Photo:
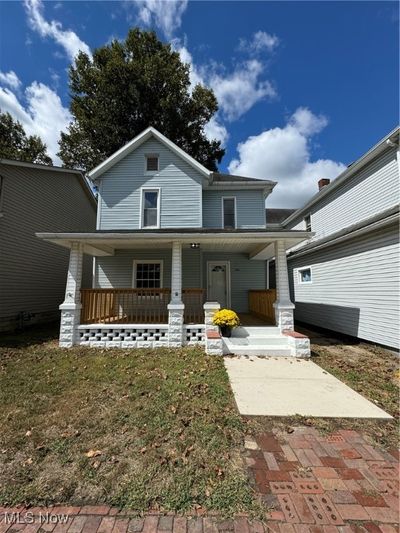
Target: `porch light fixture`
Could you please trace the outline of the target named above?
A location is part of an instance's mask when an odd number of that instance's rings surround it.
[[[196,249],[200,248],[200,243],[191,243],[190,246],[191,249]]]

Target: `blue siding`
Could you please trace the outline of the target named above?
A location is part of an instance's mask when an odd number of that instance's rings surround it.
[[[204,252],[203,257],[203,287],[207,287],[207,261],[230,261],[230,271],[231,277],[230,281],[231,289],[231,308],[235,311],[241,313],[248,313],[248,291],[251,289],[265,289],[266,285],[266,280],[265,261],[249,260],[248,255],[243,253]]]
[[[161,199],[160,226],[163,228],[202,227],[202,175],[156,139],[150,139],[117,163],[102,176],[99,191],[99,229],[140,229],[140,203],[141,187],[161,187]],[[150,153],[159,154],[159,171],[153,175],[145,174],[145,155]]]
[[[171,284],[171,249],[162,249],[158,250],[150,249],[132,250],[126,249],[120,249],[115,251],[115,255],[106,257],[96,257],[96,272],[95,287],[102,288],[127,288],[132,287],[133,265],[134,260],[163,260],[163,288],[169,288]],[[183,288],[201,288],[201,279],[200,250],[183,250],[183,255],[182,284]]]
[[[183,288],[207,288],[207,261],[230,261],[231,283],[231,306],[235,311],[244,313],[248,312],[248,289],[265,289],[265,261],[249,261],[247,254],[234,253],[204,252],[197,250],[184,249],[183,254],[182,282]],[[117,250],[114,256],[96,258],[96,287],[107,288],[125,288],[132,287],[133,260],[163,260],[163,288],[169,288],[171,283],[171,249],[156,250],[152,249],[142,250]]]
[[[215,191],[209,190],[203,190],[203,225],[207,228],[222,228],[222,197],[236,197],[236,209],[237,219],[236,223],[238,228],[253,227],[265,227],[265,202],[262,190],[219,190]]]

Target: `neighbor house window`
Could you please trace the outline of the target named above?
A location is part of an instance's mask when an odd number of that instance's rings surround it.
[[[148,154],[150,155],[146,155],[146,172],[157,172],[159,169],[159,158],[157,154]]]
[[[311,217],[312,216],[308,215],[304,218],[305,226],[306,231],[311,231]]]
[[[158,228],[160,220],[160,189],[142,189],[142,197],[141,201],[142,205],[141,220],[141,228]]]
[[[162,288],[162,261],[160,260],[150,261],[146,260],[140,261],[134,261],[133,284],[135,288],[141,289],[154,288]]]
[[[233,197],[222,197],[223,225],[224,229],[234,229],[236,226],[236,199]]]
[[[298,270],[299,283],[311,283],[312,281],[312,272],[310,267],[306,267]]]

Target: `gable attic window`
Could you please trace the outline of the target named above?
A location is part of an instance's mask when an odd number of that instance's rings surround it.
[[[147,155],[146,156],[146,172],[158,172],[159,168],[159,156],[156,154],[149,154]]]
[[[312,216],[308,215],[304,218],[305,226],[306,231],[310,231],[312,230],[311,223],[311,217]]]

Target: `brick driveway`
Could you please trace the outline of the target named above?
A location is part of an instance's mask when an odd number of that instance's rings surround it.
[[[296,428],[292,434],[277,436],[271,433],[262,435],[255,440],[250,439],[246,441],[245,457],[251,482],[269,510],[264,525],[259,522],[250,522],[244,517],[237,517],[233,520],[222,520],[216,517],[202,516],[188,517],[169,515],[150,514],[140,519],[108,506],[62,507],[23,509],[10,509],[0,508],[0,533],[48,533],[207,533],[230,532],[238,533],[291,532],[333,533],[338,532],[376,532],[389,533],[398,531],[399,517],[399,464],[397,450],[391,453],[370,446],[357,431],[343,430],[328,436],[322,436],[313,428]],[[20,523],[6,519],[6,513],[19,512]],[[52,518],[64,514],[68,516],[64,524]],[[40,515],[51,518],[40,523]]]

